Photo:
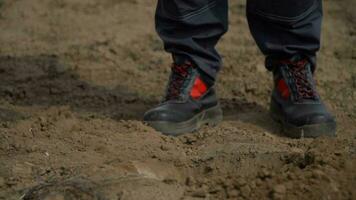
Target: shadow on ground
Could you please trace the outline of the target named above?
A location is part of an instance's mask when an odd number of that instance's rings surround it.
[[[26,106],[69,106],[73,111],[81,113],[86,113],[103,117],[109,117],[116,120],[141,120],[144,112],[159,102],[145,99],[142,95],[135,93],[124,87],[118,86],[114,89],[108,89],[104,87],[93,85],[80,79],[78,75],[66,64],[62,62],[57,56],[51,55],[39,55],[41,56],[11,57],[0,57],[0,93],[1,99],[15,105]],[[234,99],[222,99],[222,104],[226,120],[238,120],[245,123],[254,124],[263,128],[271,132],[276,132],[276,125],[271,120],[266,109],[258,104]],[[20,114],[14,115],[7,115],[1,118],[6,119],[10,117],[13,122],[13,117],[20,116],[18,119],[22,118]],[[9,110],[5,113],[12,113]]]
[[[23,106],[70,106],[73,111],[77,112],[94,113],[100,115],[107,116],[116,119],[141,119],[143,112],[154,104],[154,102],[140,98],[139,95],[131,92],[126,88],[119,86],[112,90],[99,86],[94,86],[84,81],[80,80],[78,75],[74,72],[65,64],[61,62],[56,56],[48,55],[42,55],[35,57],[0,57],[0,78],[1,82],[0,89],[0,93],[1,99],[5,100],[11,104]]]

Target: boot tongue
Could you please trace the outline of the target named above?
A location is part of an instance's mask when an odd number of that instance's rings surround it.
[[[290,62],[295,63],[297,63],[299,61],[305,59],[300,55],[298,54],[290,58]]]
[[[172,71],[168,85],[167,92],[165,99],[166,101],[171,100],[180,100],[184,94],[184,88],[187,87],[187,82],[189,82],[193,66],[190,62],[187,62],[183,64],[173,64],[171,70]]]
[[[311,65],[309,61],[307,59],[297,55],[297,56],[292,57],[289,61],[286,61],[286,64],[288,64],[290,73],[292,77],[290,77],[294,80],[292,81],[294,85],[297,95],[296,95],[298,100],[304,99],[305,100],[316,100],[318,96],[315,90],[314,82],[313,77],[311,70]]]
[[[180,76],[184,78],[185,77],[189,74],[189,68],[192,66],[188,63],[186,64],[178,65],[174,64],[172,67],[172,69],[171,69],[174,74]]]

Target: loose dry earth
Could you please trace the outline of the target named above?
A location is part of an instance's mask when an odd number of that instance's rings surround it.
[[[230,1],[230,31],[222,40],[219,47],[225,61],[217,86],[225,114],[224,122],[213,128],[206,127],[195,133],[174,138],[163,136],[141,122],[142,115],[149,108],[159,102],[169,74],[170,56],[164,53],[161,43],[154,31],[153,21],[155,0],[0,0],[0,199],[52,200],[160,199],[164,200],[181,199],[356,199],[356,20],[355,0],[325,1],[325,21],[323,29],[323,45],[319,57],[317,76],[320,92],[330,109],[336,114],[338,122],[338,138],[327,138],[294,140],[281,135],[280,126],[272,121],[268,114],[268,104],[272,81],[269,73],[263,68],[263,59],[249,33],[244,15],[245,2],[240,0]]]

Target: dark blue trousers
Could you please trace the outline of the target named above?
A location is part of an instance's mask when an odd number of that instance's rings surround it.
[[[187,59],[192,61],[204,72],[214,79],[221,66],[221,58],[215,48],[216,45],[220,38],[228,29],[228,0],[158,0],[156,15],[156,30],[163,41],[166,51],[171,53],[175,62],[180,63]],[[247,17],[249,24],[250,30],[258,46],[265,56],[267,60],[277,58],[286,58],[296,54],[301,54],[309,57],[315,67],[315,56],[320,47],[320,38],[322,18],[322,0],[247,0]]]

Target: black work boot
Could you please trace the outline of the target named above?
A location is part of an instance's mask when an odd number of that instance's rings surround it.
[[[313,138],[325,135],[326,136],[336,136],[336,123],[334,118],[330,112],[326,108],[316,91],[315,82],[313,78],[312,66],[308,59],[299,55],[297,55],[289,59],[283,60],[268,60],[267,62],[268,68],[273,69],[275,87],[272,94],[270,109],[273,118],[282,124],[284,133],[288,136],[294,138],[312,137]]]
[[[222,111],[218,103],[214,88],[212,87],[214,81],[202,73],[191,62],[185,62],[182,64],[172,64],[172,70],[166,92],[163,102],[156,107],[146,112],[144,116],[144,121],[157,130],[167,135],[177,136],[178,135],[195,131],[205,124],[215,125],[222,120]]]

